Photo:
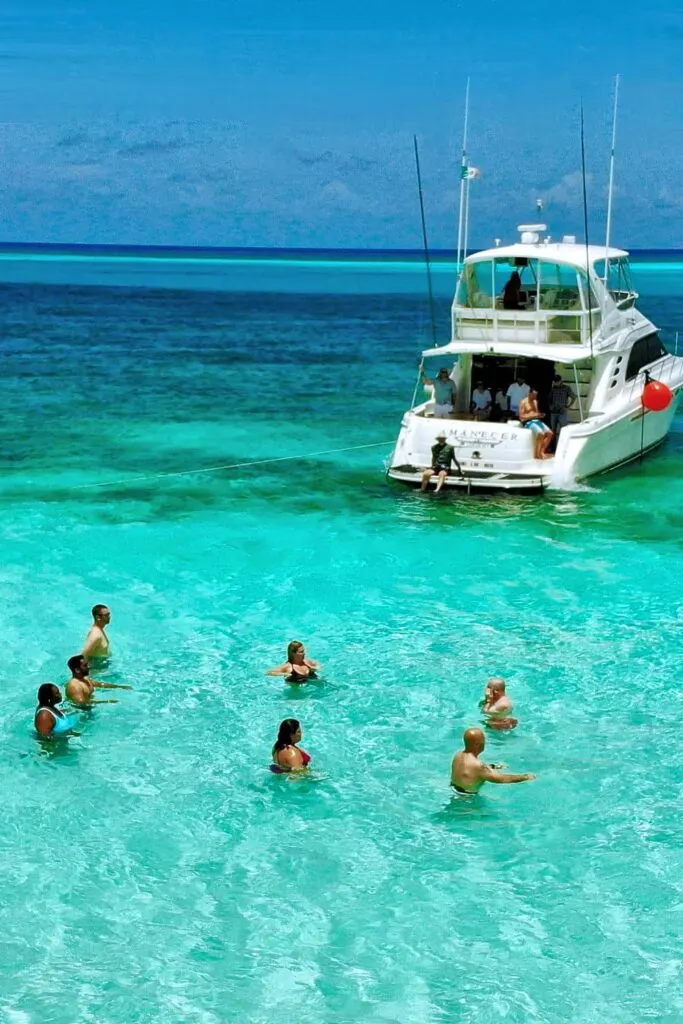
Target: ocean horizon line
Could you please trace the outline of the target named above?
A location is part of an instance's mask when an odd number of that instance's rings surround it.
[[[0,252],[5,256],[72,256],[95,257],[172,258],[261,260],[265,259],[326,260],[400,261],[425,262],[425,251],[418,248],[337,247],[235,246],[216,246],[148,244],[27,242],[0,242]],[[683,257],[683,248],[653,248],[641,247],[628,250],[631,256],[637,259],[677,260]],[[455,249],[434,248],[429,250],[429,259],[441,262],[452,262],[455,258]],[[470,247],[467,251],[468,255],[482,250]]]

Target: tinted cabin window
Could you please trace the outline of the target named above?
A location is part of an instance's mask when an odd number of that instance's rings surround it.
[[[667,354],[665,349],[657,334],[651,334],[637,341],[634,345],[630,353],[626,373],[626,380],[630,380],[636,377],[642,368],[651,364]]]
[[[648,339],[649,343],[648,347],[650,362],[656,361],[667,354],[667,351],[657,334],[651,334]]]

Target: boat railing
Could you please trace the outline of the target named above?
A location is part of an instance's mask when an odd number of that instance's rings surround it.
[[[601,310],[596,309],[589,312],[585,310],[504,310],[485,308],[456,307],[454,314],[454,337],[463,340],[488,342],[523,341],[539,344],[589,344],[591,336],[601,325]]]
[[[663,383],[670,384],[674,376],[680,377],[680,371],[676,357],[671,353],[667,353],[658,360],[644,367],[630,380],[629,399],[635,398],[638,392],[642,392],[644,385],[644,376],[646,371],[650,376]]]
[[[620,311],[624,311],[633,307],[638,297],[638,293],[634,291],[624,290],[610,290],[609,294],[613,300],[616,306]]]

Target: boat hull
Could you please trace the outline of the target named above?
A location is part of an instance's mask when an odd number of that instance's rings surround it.
[[[562,487],[561,476],[569,468],[573,480],[583,480],[610,472],[639,459],[646,454],[655,450],[666,440],[675,414],[678,398],[677,393],[669,408],[660,412],[651,412],[639,406],[622,411],[621,415],[610,417],[599,417],[584,424],[577,424],[562,433],[558,447],[557,458],[553,473],[552,485]]]

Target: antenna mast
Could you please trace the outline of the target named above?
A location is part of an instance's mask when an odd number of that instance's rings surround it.
[[[433,346],[437,347],[437,336],[433,293],[432,280],[426,224],[423,195],[417,135],[414,135],[414,148],[416,171],[421,217],[421,222],[428,288],[429,304]]]
[[[590,281],[589,247],[588,228],[588,217],[586,173],[583,102],[581,100],[580,113],[580,131],[582,178],[583,208],[585,241],[586,267],[587,295],[591,359],[593,356],[592,300],[592,291]]]
[[[465,254],[463,250],[463,237],[465,214],[465,195],[467,168],[467,143],[469,110],[470,78],[468,77],[466,82],[465,105],[461,168],[459,212],[456,266],[456,274],[459,275]]]
[[[605,266],[604,283],[606,289],[608,287],[609,265],[609,252],[611,233],[615,157],[618,103],[620,79],[620,75],[616,74],[615,78],[613,116],[611,147],[609,173],[608,196],[606,227],[605,258]]]

